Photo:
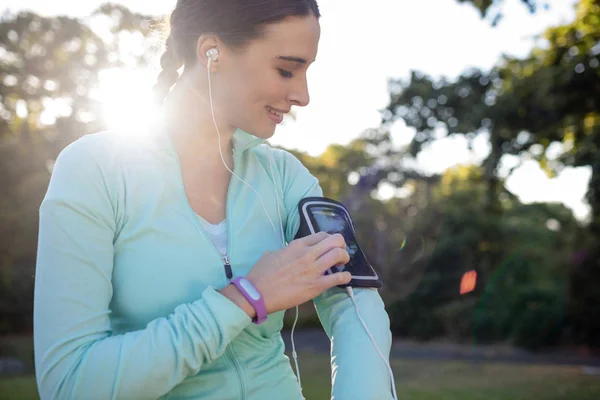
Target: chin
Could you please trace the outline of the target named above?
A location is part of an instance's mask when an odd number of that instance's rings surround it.
[[[271,138],[275,134],[276,128],[278,124],[269,117],[265,117],[261,115],[254,118],[246,118],[242,120],[239,120],[237,124],[233,123],[234,126],[238,126],[241,130],[259,138],[266,140]]]
[[[263,130],[260,134],[254,135],[256,136],[266,140],[269,139],[274,136],[275,132],[275,128],[274,127],[272,128]]]
[[[269,139],[274,135],[275,131],[275,125],[271,123],[269,127],[269,125],[255,126],[252,127],[247,130],[243,128],[240,128],[244,131],[253,135],[257,137],[265,140]]]

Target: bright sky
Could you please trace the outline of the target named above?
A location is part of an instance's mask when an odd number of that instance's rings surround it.
[[[378,126],[380,119],[378,111],[388,102],[387,81],[388,77],[406,77],[412,68],[436,76],[455,77],[468,67],[492,68],[502,54],[526,55],[533,45],[532,36],[542,32],[546,27],[572,21],[574,0],[547,0],[552,9],[530,16],[519,0],[506,0],[506,17],[495,29],[480,18],[474,7],[459,4],[454,0],[371,0],[367,3],[357,0],[320,0],[322,33],[317,62],[309,69],[309,85],[311,93],[311,105],[297,111],[297,122],[288,121],[278,129],[271,143],[306,151],[314,155],[319,154],[331,143],[346,144],[366,129]],[[589,210],[583,200],[590,174],[589,168],[567,169],[555,179],[547,179],[535,162],[529,161],[514,172],[506,186],[525,202],[540,201],[561,201],[571,208],[579,218],[584,218]],[[146,91],[152,86],[155,73],[138,73],[126,77],[107,79],[99,95],[111,106],[107,110],[108,117],[114,121],[122,120],[127,105],[148,97]],[[441,172],[452,165],[480,160],[487,154],[488,147],[484,137],[477,141],[474,154],[468,151],[464,139],[457,137],[438,141],[420,155],[417,163],[427,172]],[[44,15],[65,14],[75,16],[87,16],[103,1],[41,0],[19,0],[18,5],[9,5],[10,10],[29,9]],[[175,0],[113,0],[139,12],[155,15],[167,14],[175,4]],[[399,123],[392,132],[398,144],[408,143],[414,134]],[[514,159],[504,159],[504,167],[513,166]],[[8,7],[0,2],[0,11]]]

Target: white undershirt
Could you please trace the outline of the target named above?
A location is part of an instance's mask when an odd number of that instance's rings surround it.
[[[225,257],[227,250],[227,226],[226,219],[217,224],[212,224],[207,221],[199,215],[197,214],[199,220],[208,236],[220,253]]]

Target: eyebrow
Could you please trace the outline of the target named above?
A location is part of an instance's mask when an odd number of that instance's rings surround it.
[[[278,59],[295,62],[302,64],[306,64],[307,62],[308,61],[304,59],[299,57],[289,56],[277,56],[276,58]]]

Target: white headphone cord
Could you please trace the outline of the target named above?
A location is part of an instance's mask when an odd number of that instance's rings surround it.
[[[250,185],[232,171],[226,163],[224,159],[221,147],[221,138],[219,129],[216,120],[214,113],[212,95],[211,81],[210,74],[210,66],[211,60],[209,57],[207,72],[208,70],[208,85],[209,91],[210,105],[213,122],[217,132],[218,138],[218,143],[219,151],[223,164],[228,171],[234,176],[255,192],[258,196],[261,202],[263,208],[270,222],[273,229],[277,232],[273,222],[268,214],[263,200],[259,193]]]
[[[267,211],[263,200],[259,193],[249,184],[237,175],[229,168],[224,159],[221,146],[221,140],[220,133],[214,112],[212,94],[211,77],[210,70],[211,58],[209,57],[207,66],[208,84],[211,113],[213,121],[218,137],[218,146],[222,162],[226,169],[234,176],[255,192],[259,198],[266,215],[273,229],[277,232],[277,230]],[[291,334],[292,350],[292,356],[294,360],[296,369],[298,388],[302,397],[304,398],[302,391],[300,372],[298,365],[297,356],[293,335],[298,319],[299,308],[296,305],[296,314]],[[283,248],[286,246],[285,237],[281,223],[281,216],[279,208],[279,200],[276,188],[275,189],[278,216],[280,221],[280,229],[282,244]],[[268,146],[271,174],[274,180],[273,170],[271,150],[269,146]]]
[[[366,331],[370,339],[374,345],[379,355],[384,362],[388,372],[390,378],[393,395],[394,400],[397,400],[397,396],[394,379],[393,372],[389,363],[382,353],[377,344],[366,324],[362,318],[359,311],[358,305],[355,299],[354,294],[352,287],[346,287],[346,290],[350,297],[353,303],[356,310],[357,315],[359,319]]]
[[[297,353],[295,347],[294,334],[295,328],[298,320],[299,312],[299,308],[296,304],[295,311],[295,317],[290,336],[292,348],[292,357],[294,361],[297,378],[298,387],[301,395],[303,396],[302,389],[300,371],[298,363]],[[282,242],[283,247],[286,245],[284,232],[283,231],[282,219],[280,214],[278,193],[276,188],[274,184],[274,186],[277,206],[277,210],[280,223]],[[271,150],[270,146],[268,146],[268,150],[270,162],[271,175],[274,181],[275,180],[275,176],[273,168],[273,164]]]
[[[212,119],[218,136],[218,144],[220,156],[223,164],[228,171],[234,176],[255,192],[259,198],[264,211],[273,229],[277,232],[277,230],[267,211],[263,200],[258,191],[233,172],[226,163],[223,156],[221,145],[221,137],[214,113],[210,71],[211,59],[209,56],[207,68],[209,96]],[[346,289],[355,307],[357,315],[379,355],[384,362],[389,373],[394,400],[398,400],[395,387],[393,372],[389,363],[383,355],[371,333],[361,316],[359,310],[358,305],[354,297],[353,288],[347,287]],[[294,332],[298,319],[299,308],[296,305],[296,314],[291,333],[292,352],[292,356],[294,360],[297,376],[298,389],[303,399],[304,399],[302,391],[301,380],[294,340]],[[278,216],[280,223],[280,230],[282,246],[286,246],[281,217],[278,194],[275,187],[275,192]],[[268,151],[270,163],[271,175],[274,180],[274,175],[271,149],[268,145]]]

